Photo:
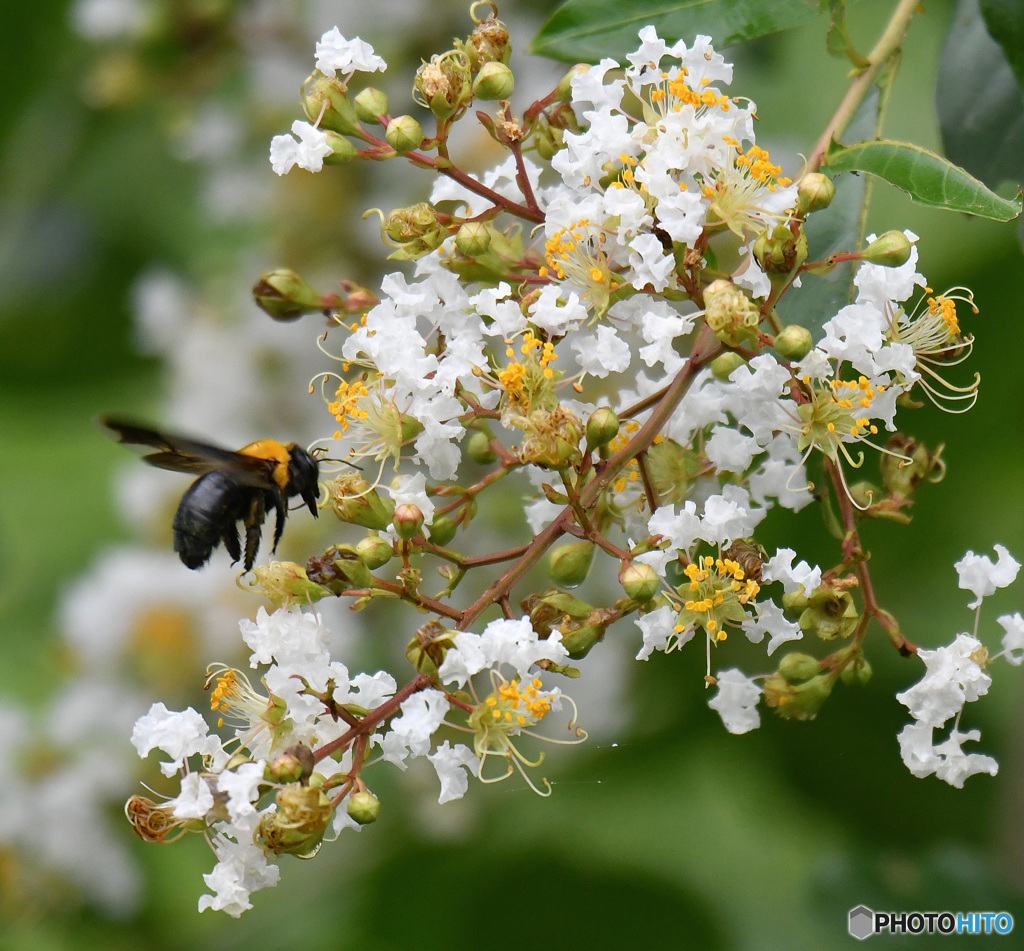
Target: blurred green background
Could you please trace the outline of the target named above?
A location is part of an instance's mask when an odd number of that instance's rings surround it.
[[[1,902],[0,947],[13,949],[439,948],[511,941],[604,949],[644,942],[707,949],[827,949],[848,945],[847,911],[861,902],[878,910],[1009,910],[1024,929],[1024,837],[1019,794],[1024,778],[1024,685],[1020,673],[1000,665],[990,695],[965,711],[964,727],[982,729],[980,749],[1000,760],[998,777],[972,777],[963,791],[907,774],[894,737],[909,717],[893,695],[920,677],[918,662],[900,659],[877,632],[867,648],[876,675],[862,691],[839,688],[813,724],[789,723],[765,715],[761,729],[740,738],[726,734],[700,688],[702,651],[684,651],[635,665],[636,639],[628,628],[604,646],[630,671],[625,690],[589,689],[581,717],[621,722],[582,748],[549,753],[546,769],[555,793],[546,801],[513,784],[471,788],[466,800],[439,808],[432,774],[380,775],[381,821],[305,862],[283,858],[281,885],[253,896],[255,908],[238,921],[194,908],[213,858],[201,841],[156,848],[135,840],[111,802],[111,834],[123,837],[143,877],[141,906],[114,918],[76,901],[74,891],[35,889],[21,900]],[[68,663],[55,611],[61,591],[127,530],[117,521],[111,480],[126,458],[91,422],[114,407],[152,416],[165,390],[161,362],[133,346],[130,288],[155,263],[208,285],[248,260],[252,277],[269,267],[343,253],[348,273],[372,285],[380,261],[360,241],[356,210],[380,202],[392,166],[354,172],[278,181],[264,160],[263,188],[274,195],[275,214],[225,222],[210,214],[201,166],[176,155],[169,132],[196,101],[213,92],[251,121],[255,155],[296,116],[294,75],[279,108],[254,113],[247,97],[252,30],[280,28],[311,69],[313,41],[332,25],[370,40],[395,70],[468,30],[464,7],[382,3],[371,33],[344,4],[178,2],[164,5],[180,27],[144,53],[142,70],[112,61],[111,45],[74,35],[64,0],[5,6],[0,97],[0,439],[0,610],[3,620],[2,692],[29,705],[58,700]],[[926,443],[947,442],[948,479],[921,492],[909,528],[873,523],[864,530],[880,601],[899,617],[909,638],[927,647],[947,643],[972,623],[952,565],[968,549],[988,553],[996,541],[1024,561],[1024,382],[1014,366],[1022,260],[1014,229],[914,207],[901,195],[878,187],[871,229],[910,228],[921,236],[921,269],[937,291],[956,283],[972,287],[982,314],[960,320],[978,339],[970,368],[982,373],[981,399],[970,415],[953,418],[925,408],[904,425]],[[807,152],[845,88],[844,64],[826,56],[821,22],[730,51],[738,69],[730,91],[756,99],[760,140],[778,154]],[[951,4],[932,1],[912,25],[887,127],[889,135],[939,149],[932,95]],[[797,515],[773,513],[763,544],[795,546],[802,558],[830,565],[837,556],[812,507]],[[517,26],[517,58],[553,4],[505,3],[499,13]],[[891,4],[864,1],[853,12],[854,41],[870,47]],[[1019,586],[986,601],[981,637],[995,647],[995,616],[1020,608]],[[0,844],[0,881],[17,882],[23,859]],[[761,648],[729,644],[740,667],[754,670]],[[515,70],[543,70],[514,57]],[[252,306],[242,320],[267,320]]]

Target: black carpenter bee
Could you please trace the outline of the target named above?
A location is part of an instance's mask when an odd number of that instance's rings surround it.
[[[159,451],[144,455],[144,461],[156,467],[199,475],[182,497],[172,523],[174,548],[187,568],[198,569],[207,563],[213,551],[222,541],[235,563],[243,556],[237,525],[240,520],[245,525],[244,570],[251,569],[260,545],[262,526],[268,509],[273,508],[277,516],[272,551],[276,549],[287,515],[287,499],[299,495],[314,517],[318,516],[316,504],[319,493],[319,463],[317,457],[293,443],[284,444],[272,439],[260,439],[234,452],[189,438],[166,433],[123,419],[107,416],[98,421],[124,444],[153,447]]]

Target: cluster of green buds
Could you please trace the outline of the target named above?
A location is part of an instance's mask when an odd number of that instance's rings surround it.
[[[849,589],[856,584],[855,579],[845,578],[824,582],[808,595],[802,589],[783,596],[783,605],[786,615],[796,619],[803,632],[816,635],[823,640],[832,640],[838,637],[846,638],[854,634],[861,619],[853,597]]]
[[[895,433],[887,442],[880,458],[881,488],[866,479],[850,485],[850,494],[857,506],[859,517],[891,521],[901,524],[909,524],[912,518],[910,510],[917,489],[923,482],[936,483],[943,481],[946,469],[942,456],[944,443],[932,449],[905,434]]]

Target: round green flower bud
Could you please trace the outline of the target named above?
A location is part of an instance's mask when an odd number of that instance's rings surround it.
[[[711,368],[713,374],[715,378],[723,382],[728,382],[731,375],[738,367],[747,363],[740,355],[732,351],[728,351],[721,354],[712,361]]]
[[[556,546],[550,550],[548,562],[549,574],[556,583],[569,587],[574,587],[582,583],[586,578],[593,560],[595,546],[589,541],[577,541]]]
[[[467,257],[475,257],[486,253],[491,244],[491,232],[484,222],[466,222],[461,226],[456,234],[455,245],[460,252]]]
[[[872,667],[863,655],[857,655],[843,668],[840,675],[843,682],[849,686],[865,686],[872,676]]]
[[[405,153],[417,149],[421,146],[423,138],[423,130],[421,125],[416,119],[409,115],[404,115],[392,119],[386,127],[385,138],[388,143],[396,152]]]
[[[334,295],[327,301],[309,285],[293,270],[282,268],[261,273],[259,280],[253,287],[253,295],[257,305],[274,319],[281,321],[291,321],[309,313],[320,312],[340,301]]]
[[[424,516],[419,507],[411,503],[404,503],[396,507],[393,517],[393,523],[396,533],[402,538],[408,540],[413,538],[421,531],[424,521]]]
[[[326,142],[331,146],[332,152],[323,159],[325,165],[338,165],[345,164],[353,159],[356,154],[356,147],[348,138],[332,131],[326,131]]]
[[[502,62],[492,61],[484,64],[473,81],[473,94],[475,98],[488,101],[510,99],[514,88],[514,76],[511,69]]]
[[[802,721],[814,719],[825,700],[829,697],[835,681],[831,677],[819,675],[801,684],[793,686],[785,702],[780,702],[775,709],[777,713],[781,718]]]
[[[586,443],[588,451],[606,446],[619,433],[620,421],[616,413],[609,406],[599,406],[591,414],[586,423]]]
[[[570,102],[572,98],[572,89],[571,85],[572,81],[576,76],[584,74],[591,69],[590,64],[580,63],[573,66],[560,80],[556,87],[555,91],[557,99],[564,102]]]
[[[379,800],[370,792],[364,790],[350,794],[347,805],[347,814],[360,825],[364,825],[374,822],[378,817],[380,806]]]
[[[347,95],[347,88],[335,78],[321,77],[305,88],[303,95],[303,109],[308,121],[323,130],[330,130],[345,135],[357,135],[362,130],[353,106]],[[325,100],[328,106],[324,110]]]
[[[779,355],[787,360],[801,360],[808,354],[813,347],[813,339],[810,331],[805,327],[795,324],[791,324],[786,327],[775,337],[774,348]]]
[[[305,567],[293,562],[272,561],[265,565],[253,568],[257,586],[278,607],[294,603],[312,603],[331,594],[329,590],[317,583],[309,580]]]
[[[394,510],[393,500],[381,496],[361,475],[353,473],[342,473],[328,485],[328,496],[333,511],[340,520],[376,530],[385,529],[392,519]]]
[[[870,506],[881,497],[878,487],[868,480],[862,480],[849,486],[849,495],[859,509],[863,510]]]
[[[357,117],[365,122],[380,123],[380,117],[388,114],[389,106],[387,95],[382,91],[372,87],[367,87],[358,94],[353,101]]]
[[[312,773],[315,762],[312,751],[307,745],[299,743],[294,745],[272,759],[267,768],[266,777],[270,781],[278,783],[286,783],[299,782],[309,777]]]
[[[454,632],[448,631],[436,620],[427,623],[417,630],[415,635],[406,645],[405,656],[418,673],[432,677],[436,676],[447,652],[454,644]]]
[[[445,546],[453,539],[456,533],[458,525],[454,519],[449,516],[439,516],[433,520],[428,531],[428,538],[434,544],[440,546]]]
[[[913,243],[900,231],[892,230],[875,239],[861,255],[862,260],[879,265],[889,267],[899,267],[909,260]]]
[[[779,663],[778,673],[788,684],[795,685],[803,683],[820,674],[821,668],[817,659],[810,655],[798,652],[793,652],[784,656]]]
[[[485,431],[475,430],[470,437],[467,446],[467,451],[471,459],[478,464],[485,465],[492,463],[498,458],[497,454],[490,445],[491,435]]]
[[[392,545],[377,535],[368,535],[355,545],[356,552],[368,569],[374,570],[388,563],[394,554]]]
[[[804,214],[812,213],[825,208],[831,204],[836,191],[834,183],[828,176],[818,172],[806,174],[798,185],[798,210]]]
[[[660,577],[651,565],[641,562],[636,562],[623,566],[618,575],[618,580],[627,596],[636,601],[648,601],[654,597],[660,586]]]

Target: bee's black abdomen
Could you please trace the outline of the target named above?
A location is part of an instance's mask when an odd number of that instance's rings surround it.
[[[174,549],[188,568],[195,569],[204,566],[222,538],[227,526],[234,532],[234,523],[242,516],[246,500],[246,492],[227,472],[215,470],[197,479],[183,495],[173,521]],[[237,558],[238,554],[236,540],[232,553]]]

